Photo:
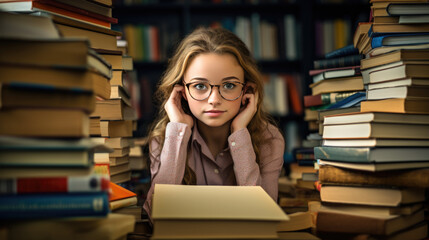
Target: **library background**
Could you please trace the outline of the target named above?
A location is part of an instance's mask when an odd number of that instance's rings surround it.
[[[429,2],[425,0],[147,0],[18,0],[0,2],[0,239],[428,239],[429,203]],[[154,195],[153,224],[141,209],[151,182],[146,138],[148,129],[158,110],[153,94],[175,47],[182,38],[199,26],[222,27],[231,30],[244,41],[257,61],[265,82],[264,106],[271,115],[285,136],[284,168],[278,182],[279,193],[277,202],[272,201],[265,192],[256,187],[230,189],[226,186],[191,188],[185,186],[161,185]]]

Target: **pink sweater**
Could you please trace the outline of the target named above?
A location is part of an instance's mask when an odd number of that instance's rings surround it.
[[[195,173],[197,185],[220,185],[261,186],[276,202],[278,194],[278,180],[282,167],[285,142],[283,137],[277,128],[269,124],[267,129],[263,134],[264,139],[263,143],[260,147],[260,154],[259,165],[256,161],[256,156],[251,143],[251,138],[247,129],[243,129],[231,134],[228,138],[228,147],[216,156],[213,157],[208,147],[198,131],[197,127],[193,127],[193,132],[186,124],[169,122],[167,125],[165,143],[159,156],[159,144],[155,141],[152,142],[150,154],[151,162],[152,185],[148,193],[144,208],[149,215],[151,213],[152,197],[154,185],[158,183],[167,184],[182,184],[185,168],[187,152],[187,144],[191,141],[190,153],[187,160],[190,167]]]

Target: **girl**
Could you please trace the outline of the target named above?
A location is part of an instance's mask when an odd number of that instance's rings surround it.
[[[167,184],[177,184],[261,186],[276,202],[278,193],[278,179],[283,165],[284,139],[279,130],[270,123],[268,116],[262,109],[263,89],[263,82],[254,60],[243,42],[231,32],[221,28],[215,29],[199,28],[186,37],[181,43],[173,56],[161,81],[156,95],[162,103],[158,118],[154,123],[149,135],[152,182],[144,207],[147,213],[151,214],[151,203],[154,185],[158,183]]]

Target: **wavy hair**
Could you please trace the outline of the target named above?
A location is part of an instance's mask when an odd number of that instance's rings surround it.
[[[259,146],[262,141],[261,137],[263,132],[267,127],[269,122],[274,123],[264,109],[262,104],[263,98],[263,80],[256,63],[250,52],[244,43],[233,33],[223,28],[201,28],[195,30],[183,39],[177,48],[173,57],[169,61],[168,66],[162,77],[155,94],[155,98],[161,106],[157,118],[153,123],[150,129],[148,136],[149,144],[154,140],[158,141],[159,146],[163,146],[165,135],[166,125],[170,121],[164,107],[173,89],[175,84],[181,84],[185,72],[192,59],[198,55],[205,53],[230,54],[234,56],[244,71],[245,82],[249,82],[255,85],[255,91],[259,96],[257,106],[257,111],[247,127],[249,131],[256,156],[256,160],[259,164]],[[183,184],[196,184],[195,173],[186,165]],[[191,115],[188,104],[183,98],[182,100],[182,106],[187,114]],[[157,154],[161,154],[161,149],[158,149]]]

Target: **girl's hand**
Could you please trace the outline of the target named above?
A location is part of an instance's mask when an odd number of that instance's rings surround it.
[[[242,98],[242,107],[241,107],[239,112],[235,118],[233,120],[231,124],[231,133],[233,133],[241,129],[246,128],[255,114],[257,110],[258,96],[258,94],[252,91],[255,88],[253,83],[247,83],[247,89],[248,87],[250,91],[245,90],[245,93]]]
[[[194,122],[193,117],[185,113],[182,107],[181,100],[183,96],[185,89],[183,85],[176,84],[171,94],[164,107],[165,110],[171,122],[185,123],[186,124],[191,128],[193,127]]]

